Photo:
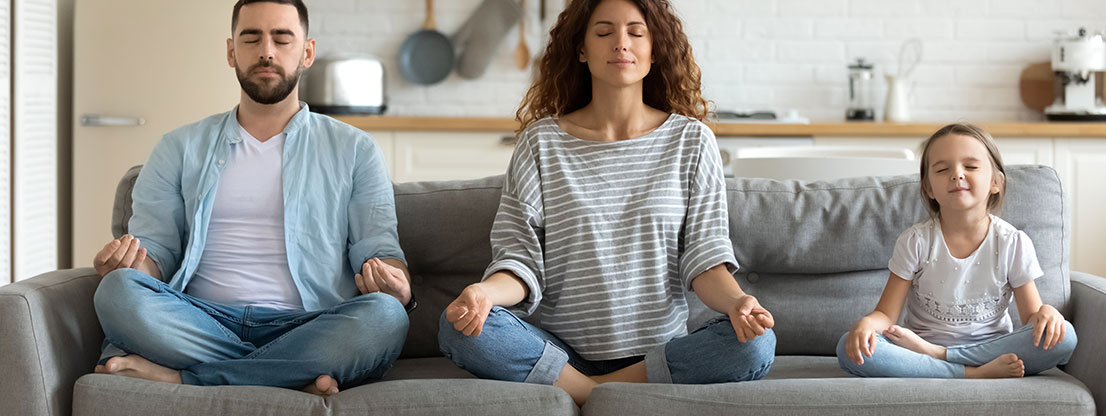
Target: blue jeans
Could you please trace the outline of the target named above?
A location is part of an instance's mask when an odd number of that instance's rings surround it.
[[[100,363],[115,355],[136,354],[162,366],[180,371],[182,383],[194,385],[259,385],[299,389],[311,383],[320,375],[331,375],[343,389],[381,378],[399,356],[406,336],[408,322],[404,307],[392,296],[380,293],[362,295],[325,310],[310,312],[280,310],[250,306],[234,307],[213,303],[174,290],[159,280],[134,269],[120,269],[107,274],[100,283],[94,297],[95,308],[105,335],[105,347]]]
[[[758,380],[767,374],[774,359],[775,335],[771,330],[751,341],[744,343],[738,341],[727,316],[715,318],[691,334],[671,340],[654,348],[644,356],[598,361],[585,360],[556,336],[523,321],[506,309],[498,306],[492,308],[479,337],[466,336],[456,330],[443,314],[440,319],[438,338],[442,353],[462,368],[481,378],[542,384],[554,384],[566,363],[587,376],[606,374],[644,360],[649,382],[662,383],[699,384]]]
[[[1078,342],[1074,328],[1065,320],[1065,339],[1048,350],[1033,345],[1032,325],[1025,325],[1015,331],[976,343],[947,347],[946,360],[941,360],[900,347],[881,335],[877,335],[878,340],[873,357],[864,357],[864,365],[858,365],[848,358],[844,349],[848,333],[841,337],[837,346],[837,355],[840,367],[853,375],[864,377],[943,378],[965,378],[965,366],[981,366],[1007,353],[1015,353],[1025,366],[1025,375],[1032,375],[1066,363],[1072,354]]]

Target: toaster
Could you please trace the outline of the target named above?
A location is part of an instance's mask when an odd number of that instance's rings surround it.
[[[300,98],[307,103],[312,111],[327,114],[362,114],[373,115],[382,114],[386,108],[384,88],[385,81],[383,64],[379,59],[366,55],[338,55],[316,59],[312,66],[304,72],[300,87]]]

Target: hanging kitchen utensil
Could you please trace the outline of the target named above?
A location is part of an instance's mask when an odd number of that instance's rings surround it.
[[[526,4],[525,0],[520,1],[521,8],[523,12],[518,24],[519,28],[519,42],[514,55],[514,59],[516,67],[521,70],[525,70],[529,63],[530,57],[530,53],[525,41]]]
[[[448,38],[443,34],[437,31],[433,15],[433,0],[426,0],[426,17],[421,30],[409,36],[403,43],[398,54],[398,62],[400,71],[404,78],[413,83],[427,85],[438,83],[445,79],[453,68],[454,56],[453,46]]]
[[[458,52],[457,56],[456,71],[459,76],[466,79],[476,79],[483,75],[496,52],[513,27],[517,24],[523,13],[517,0],[484,0],[474,11],[457,32],[452,35],[451,39]]]

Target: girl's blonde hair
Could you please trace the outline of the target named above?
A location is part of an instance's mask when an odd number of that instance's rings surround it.
[[[987,207],[989,212],[996,215],[1000,214],[1006,189],[1006,178],[1004,166],[1001,155],[991,135],[979,127],[969,124],[956,123],[947,125],[936,131],[921,145],[920,178],[921,185],[920,193],[928,211],[933,218],[938,218],[940,214],[940,207],[937,201],[929,196],[931,191],[928,181],[929,150],[933,143],[938,139],[946,136],[957,135],[974,138],[984,145],[988,152],[994,173],[994,179],[998,181],[999,192],[989,196]]]

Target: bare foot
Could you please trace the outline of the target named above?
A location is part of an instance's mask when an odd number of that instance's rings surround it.
[[[339,392],[338,383],[330,375],[319,375],[314,382],[315,383],[310,384],[303,388],[303,391],[325,397],[326,397]]]
[[[893,325],[888,328],[881,333],[895,344],[902,347],[918,353],[927,355],[940,360],[946,360],[946,348],[929,342],[922,338],[912,331],[904,327]]]
[[[1019,378],[1024,376],[1024,364],[1014,353],[1007,353],[979,367],[965,367],[965,378]]]
[[[131,354],[111,358],[103,365],[99,365],[95,367],[95,372],[103,374],[111,374],[154,381],[178,384],[181,384],[180,372],[154,363],[138,355]]]

